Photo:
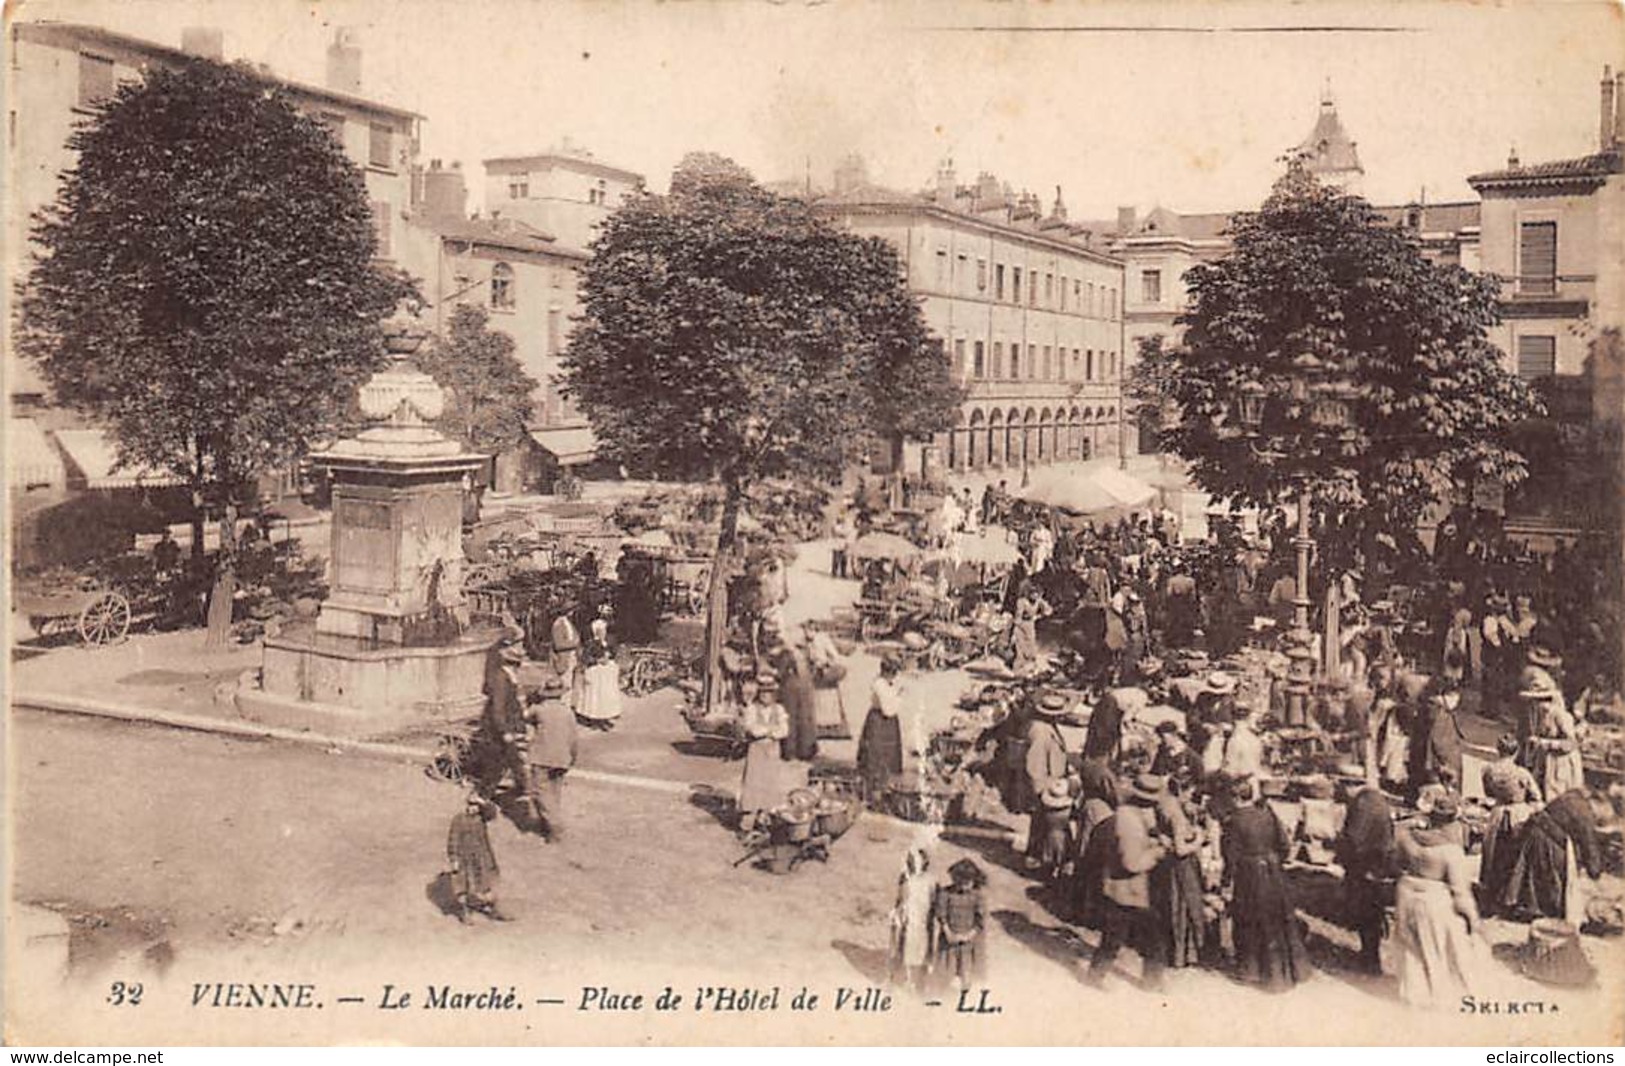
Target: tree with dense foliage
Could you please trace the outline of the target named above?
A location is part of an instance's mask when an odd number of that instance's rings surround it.
[[[240,509],[253,504],[255,475],[293,462],[334,426],[355,389],[386,357],[379,321],[412,291],[407,281],[374,261],[375,235],[361,174],[322,124],[296,110],[283,89],[248,69],[198,60],[150,70],[142,81],[127,83],[69,140],[78,160],[65,174],[57,199],[34,218],[35,264],[19,286],[18,349],[37,362],[58,401],[110,427],[121,463],[144,464],[173,473],[191,487],[199,508],[193,551],[201,551],[202,513],[220,516],[221,549],[209,615],[209,643],[224,643],[230,628],[236,520]]]
[[[930,335],[894,249],[882,239],[861,237],[836,229],[803,200],[775,196],[735,163],[711,154],[690,154],[674,170],[669,195],[635,197],[604,222],[582,279],[583,313],[564,358],[566,386],[592,424],[605,452],[631,469],[673,479],[719,481],[724,493],[719,562],[735,541],[740,503],[749,485],[779,476],[835,477],[872,440],[923,436],[949,427],[961,397],[938,342]]]
[[[1191,305],[1178,321],[1185,329],[1181,343],[1169,347],[1157,336],[1142,345],[1130,389],[1142,403],[1171,403],[1178,414],[1161,433],[1166,448],[1189,461],[1193,478],[1204,490],[1238,504],[1269,508],[1304,491],[1358,543],[1367,535],[1405,530],[1459,488],[1484,479],[1514,485],[1528,472],[1524,458],[1512,445],[1514,427],[1541,411],[1538,402],[1485,334],[1498,320],[1496,280],[1425,259],[1411,234],[1385,221],[1364,199],[1324,186],[1293,160],[1259,211],[1238,215],[1232,222],[1233,251],[1215,262],[1194,266],[1186,276]],[[1257,424],[1243,425],[1241,396],[1253,396]],[[1292,394],[1293,379],[1315,382],[1307,396]]]
[[[417,365],[447,390],[446,406],[436,427],[476,451],[491,454],[504,452],[523,440],[533,413],[532,395],[539,386],[515,356],[515,342],[510,335],[489,328],[489,311],[477,305],[459,305],[453,310],[445,338],[436,337],[427,350],[416,358]]]

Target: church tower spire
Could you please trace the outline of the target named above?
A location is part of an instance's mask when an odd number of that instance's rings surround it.
[[[1349,137],[1338,115],[1329,80],[1323,88],[1316,122],[1308,137],[1299,145],[1298,151],[1308,170],[1324,184],[1336,186],[1353,193],[1359,193],[1364,170],[1359,160],[1355,142]]]

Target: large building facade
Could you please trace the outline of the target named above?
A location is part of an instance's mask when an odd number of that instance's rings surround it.
[[[218,30],[185,30],[181,48],[173,47],[92,26],[51,22],[13,23],[8,84],[8,155],[11,161],[7,199],[7,257],[14,276],[26,257],[28,221],[38,209],[54,201],[63,172],[73,165],[75,155],[67,143],[74,127],[93,117],[98,107],[124,82],[139,79],[148,67],[171,65],[197,58],[223,61],[223,40]],[[361,50],[353,32],[339,30],[327,56],[327,84],[318,86],[285,79],[260,67],[264,80],[288,91],[295,105],[327,126],[363,174],[378,236],[378,256],[385,260],[397,259],[402,231],[413,202],[411,177],[418,150],[421,114],[361,96]]]
[[[941,168],[935,190],[915,195],[871,187],[850,163],[837,178],[835,193],[818,199],[820,209],[853,232],[885,238],[900,252],[910,290],[919,296],[925,320],[940,342],[954,378],[968,389],[955,428],[934,440],[933,461],[950,470],[1013,469],[1059,461],[1118,456],[1121,443],[1123,348],[1123,266],[1081,227],[1069,222],[1059,191],[1047,214],[1032,194],[1016,195],[985,172],[973,186],[958,186],[951,165]]]

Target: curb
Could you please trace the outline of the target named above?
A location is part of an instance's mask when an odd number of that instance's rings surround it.
[[[423,765],[434,757],[434,750],[402,744],[357,740],[236,720],[158,710],[103,700],[59,694],[12,692],[10,707],[153,725],[251,740],[271,740],[387,761]],[[704,785],[587,769],[571,769],[571,779],[687,797]],[[975,826],[932,826],[870,811],[865,818],[880,819],[906,828],[928,828],[961,836],[1001,840],[1015,835],[1013,831]]]

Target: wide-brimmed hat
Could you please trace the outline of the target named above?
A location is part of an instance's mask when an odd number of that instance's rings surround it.
[[[1178,734],[1182,732],[1179,723],[1171,719],[1163,719],[1156,724],[1154,728],[1154,732],[1160,735],[1169,734]]]
[[[779,680],[777,674],[770,670],[762,670],[754,678],[760,689],[775,689],[779,687]]]
[[[1072,807],[1072,798],[1069,786],[1065,779],[1057,779],[1050,782],[1043,795],[1042,802],[1044,806],[1053,809],[1065,809]]]
[[[540,680],[538,687],[543,695],[557,695],[564,692],[565,688],[563,679],[556,674],[549,674]]]
[[[1131,787],[1131,797],[1138,800],[1154,803],[1160,799],[1166,790],[1167,782],[1165,777],[1148,773],[1144,773],[1137,776],[1133,781]]]
[[[1456,821],[1460,813],[1460,801],[1454,792],[1445,791],[1434,795],[1425,813],[1434,824],[1445,824]]]
[[[1546,700],[1559,696],[1560,690],[1552,676],[1543,669],[1536,666],[1525,670],[1520,679],[1520,696],[1527,699]]]
[[[1067,706],[1066,698],[1057,693],[1047,693],[1039,699],[1037,710],[1042,714],[1049,716],[1058,716],[1065,713]]]
[[[1536,644],[1527,652],[1526,659],[1529,664],[1547,669],[1560,668],[1563,662],[1562,658],[1552,649],[1546,645]]]
[[[1335,798],[1335,785],[1329,777],[1322,775],[1315,775],[1304,779],[1301,783],[1301,790],[1304,797],[1317,800],[1329,800]]]
[[[1238,686],[1237,680],[1233,675],[1216,671],[1206,677],[1206,690],[1211,693],[1223,695],[1235,692]]]

